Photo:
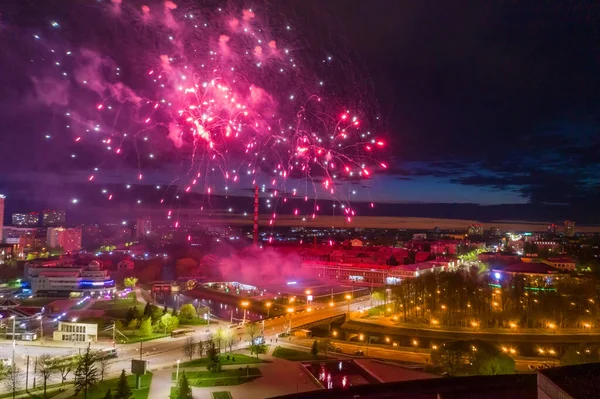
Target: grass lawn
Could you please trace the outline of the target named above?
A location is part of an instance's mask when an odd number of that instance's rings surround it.
[[[125,330],[121,332],[127,337],[127,341],[121,336],[119,336],[119,343],[132,343],[143,342],[152,340],[169,336],[169,334],[157,333],[153,333],[149,336],[145,336],[135,335],[130,331]]]
[[[144,306],[135,300],[130,298],[118,298],[120,299],[102,300],[97,300],[91,307],[91,309],[97,309],[105,311],[105,315],[111,317],[121,319],[125,319],[128,309],[133,306],[137,306],[139,312],[143,313]]]
[[[302,361],[321,360],[326,359],[326,357],[319,355],[317,357],[313,356],[310,352],[305,352],[277,346],[273,353],[274,358],[275,357],[292,361]]]
[[[196,318],[188,319],[181,319],[180,317],[180,325],[206,325],[207,323],[207,321],[202,318],[198,317],[194,317]]]
[[[220,359],[221,365],[240,364],[247,364],[266,363],[267,361],[262,359],[258,359],[255,357],[251,357],[247,355],[241,354],[231,354],[229,360],[227,359],[227,355],[220,354]],[[205,366],[209,363],[207,358],[200,358],[189,361],[181,363],[179,367],[200,367]]]
[[[213,399],[232,399],[232,397],[229,391],[215,391],[211,393]]]
[[[130,386],[132,387],[133,393],[132,399],[148,399],[150,385],[152,378],[152,373],[148,372],[141,378],[141,390],[136,390],[135,388],[136,384],[134,375],[128,375],[128,381]],[[105,396],[108,389],[110,388],[113,396],[118,382],[118,378],[112,379],[97,383],[88,393],[87,399],[101,399]],[[79,399],[85,398],[83,392],[78,394],[72,398]]]
[[[47,389],[47,398],[51,398],[59,394],[59,393],[64,392],[60,388],[61,384],[48,384]],[[21,396],[21,398],[30,399],[41,399],[44,397],[43,393],[43,389],[38,389],[30,389],[26,396]],[[12,392],[7,393],[0,394],[0,398],[12,398]],[[16,391],[16,396],[22,395],[26,394],[26,390]],[[65,385],[65,389],[69,386]]]
[[[258,368],[251,368],[241,367],[241,369],[229,369],[214,373],[209,371],[198,371],[186,372],[190,386],[199,387],[228,386],[241,384],[247,381],[260,377],[262,374]],[[172,374],[172,379],[175,380],[176,376],[176,372]],[[245,379],[247,375],[249,379]]]

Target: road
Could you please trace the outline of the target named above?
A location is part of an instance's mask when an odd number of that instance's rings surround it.
[[[140,358],[140,347],[142,352],[142,358],[148,361],[150,371],[173,366],[177,360],[185,361],[183,348],[186,340],[192,336],[196,342],[210,339],[211,335],[219,328],[228,328],[229,320],[213,323],[209,326],[198,326],[192,334],[176,338],[164,338],[139,344],[122,344],[117,346],[118,358],[113,359],[108,369],[107,375],[117,375],[123,369],[129,372],[132,358]],[[349,309],[352,313],[369,307],[368,296],[352,300],[350,304],[343,302],[331,307],[326,304],[313,304],[313,311],[302,311],[291,313],[282,317],[272,318],[259,323],[263,325],[266,342],[274,341],[280,333],[288,331],[289,322],[291,318],[292,328],[319,320],[343,314]],[[44,354],[59,356],[74,354],[88,346],[84,343],[56,342],[47,339],[42,347],[39,342],[18,341],[15,350],[15,361],[25,372],[28,355],[30,363],[28,381],[31,388],[34,377],[33,365],[35,357]],[[429,352],[389,348],[379,345],[367,345],[342,341],[335,341],[336,345],[341,347],[344,354],[352,354],[358,349],[363,350],[365,356],[411,363],[428,363],[430,356]],[[245,347],[247,343],[242,326],[232,328],[237,339],[234,349]],[[12,358],[12,340],[0,341],[0,358]],[[285,345],[298,346],[307,350],[312,344],[313,340],[292,339],[281,342]],[[527,371],[528,364],[538,364],[545,359],[533,360],[516,358],[516,368],[520,371]],[[112,345],[108,341],[93,344],[94,349],[108,348]],[[56,376],[50,382],[58,382]]]

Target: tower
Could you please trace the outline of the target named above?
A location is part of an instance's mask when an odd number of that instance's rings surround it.
[[[259,209],[259,189],[258,185],[255,186],[254,205],[254,212],[253,239],[253,244],[256,245],[258,244],[258,231]]]
[[[3,241],[3,234],[4,216],[4,209],[5,203],[4,205],[5,199],[5,195],[0,194],[0,243],[4,242]]]

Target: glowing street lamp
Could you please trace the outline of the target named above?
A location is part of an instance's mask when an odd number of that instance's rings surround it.
[[[270,316],[270,309],[272,305],[272,303],[270,302],[266,302],[265,305],[267,308],[268,313],[267,318],[271,317]]]
[[[347,301],[347,312],[349,315],[350,311],[349,307],[350,305],[350,301],[352,297],[350,294],[346,294],[345,297]]]

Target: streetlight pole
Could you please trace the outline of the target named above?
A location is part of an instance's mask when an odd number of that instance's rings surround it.
[[[44,337],[43,328],[43,316],[39,316],[38,318],[40,321],[40,342],[42,346],[43,344]]]
[[[176,385],[179,384],[179,378],[178,380],[179,371],[180,361],[178,358],[177,362],[176,377]]]
[[[12,336],[13,340],[12,351],[12,365],[14,365],[15,357],[16,342],[15,335],[15,329],[16,319],[14,315],[13,315],[10,317],[13,321]]]

